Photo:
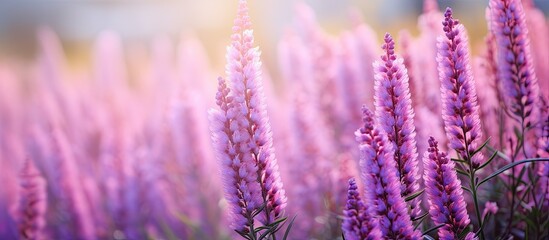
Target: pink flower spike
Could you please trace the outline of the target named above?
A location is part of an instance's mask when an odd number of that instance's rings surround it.
[[[361,199],[355,179],[349,179],[349,184],[347,198],[347,202],[344,211],[344,217],[342,225],[342,228],[345,239],[354,240],[370,239],[372,240],[381,238],[380,232],[376,225],[375,219],[368,214],[367,207]]]
[[[21,239],[44,239],[43,232],[45,225],[45,214],[47,206],[46,183],[44,179],[31,161],[27,159],[24,164],[23,168],[20,173],[20,185],[21,189],[16,218],[18,223],[18,228]]]
[[[216,103],[220,109],[210,111],[210,129],[212,133],[212,140],[214,144],[214,148],[217,158],[221,165],[221,171],[225,193],[225,197],[229,205],[229,211],[231,226],[235,230],[246,233],[250,231],[250,227],[253,223],[253,212],[261,205],[260,196],[260,188],[256,181],[257,175],[251,161],[244,161],[243,156],[248,152],[241,152],[246,146],[241,146],[242,134],[239,132],[237,122],[230,120],[235,114],[232,97],[228,95],[230,91],[223,78],[219,78],[219,83],[218,92],[216,96]]]
[[[523,129],[531,125],[534,120],[531,116],[534,110],[539,97],[539,92],[538,80],[535,72],[530,49],[530,40],[528,34],[523,6],[520,0],[491,0],[489,3],[490,15],[489,19],[491,29],[495,35],[497,50],[497,58],[498,74],[504,90],[505,100],[506,105],[510,112],[514,115],[521,125]]]
[[[437,141],[432,137],[428,140],[429,147],[423,158],[425,169],[425,176],[424,174],[426,192],[429,205],[429,213],[435,225],[445,224],[438,232],[440,239],[457,239],[462,231],[467,228],[470,222],[466,207],[466,203],[463,196],[463,191],[461,188],[461,182],[457,176],[454,162],[449,159],[445,153],[439,150]]]
[[[385,134],[379,126],[375,125],[373,113],[367,108],[363,106],[363,118],[364,126],[355,132],[356,139],[359,144],[359,148],[361,156],[359,163],[364,183],[365,193],[365,203],[369,208],[368,213],[377,219],[378,228],[381,232],[382,238],[387,239],[420,239],[421,234],[414,230],[406,204],[401,194],[401,184],[398,179],[398,175],[393,155],[393,149]]]
[[[449,7],[445,13],[445,19],[443,22],[443,28],[445,35],[438,38],[438,53],[437,58],[438,64],[439,78],[441,83],[442,109],[442,115],[444,122],[446,134],[450,142],[450,147],[459,153],[461,158],[465,160],[475,168],[479,167],[483,159],[482,153],[478,153],[472,156],[474,151],[480,146],[480,142],[482,135],[476,91],[469,58],[468,39],[464,26],[452,17],[452,11]]]
[[[385,42],[382,48],[384,52],[380,60],[374,62],[375,92],[374,101],[376,118],[379,120],[379,125],[387,134],[388,139],[394,150],[394,159],[397,165],[399,179],[402,185],[401,194],[404,197],[411,195],[419,190],[418,158],[414,120],[414,114],[410,97],[410,92],[407,71],[403,63],[403,59],[397,56],[394,50],[395,44],[391,36],[387,33],[385,36]],[[421,209],[419,207],[421,199],[417,198],[410,203],[412,218],[419,217]]]
[[[261,211],[264,218],[260,220],[265,226],[280,218],[286,205],[286,198],[280,177],[276,158],[274,152],[271,128],[267,114],[260,69],[261,65],[259,49],[254,46],[254,39],[246,0],[241,0],[231,36],[231,43],[227,48],[226,57],[227,61],[226,70],[229,86],[220,78],[216,102],[220,109],[210,111],[212,137],[216,150],[217,156],[223,167],[226,197],[231,205],[233,228],[242,233],[248,233],[254,221],[256,211]]]

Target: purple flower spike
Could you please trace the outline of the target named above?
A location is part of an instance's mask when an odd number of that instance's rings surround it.
[[[380,125],[387,134],[388,140],[392,143],[394,151],[394,159],[397,164],[398,174],[402,186],[401,195],[405,197],[417,192],[419,188],[419,176],[417,172],[418,166],[418,156],[415,137],[414,115],[410,98],[410,92],[407,71],[403,63],[403,59],[396,56],[394,49],[395,44],[390,34],[385,34],[385,43],[382,47],[385,53],[381,57],[381,61],[374,61],[375,91],[374,103],[376,116]],[[420,198],[415,198],[410,205],[412,218],[419,217],[420,213]]]
[[[239,122],[244,137],[250,137],[246,139],[249,152],[245,155],[250,158],[257,167],[258,181],[261,187],[261,195],[266,204],[265,210],[267,214],[263,223],[267,224],[280,216],[286,204],[286,198],[279,172],[277,161],[275,157],[272,136],[271,128],[267,113],[260,68],[261,68],[260,53],[257,47],[253,47],[254,39],[248,14],[247,4],[246,0],[240,0],[239,5],[239,10],[231,38],[233,43],[227,48],[227,63],[226,70],[233,94],[236,113],[235,119]]]
[[[247,148],[242,144],[243,134],[238,130],[238,122],[233,119],[236,111],[233,104],[233,98],[229,95],[230,91],[227,86],[224,79],[219,78],[219,85],[216,97],[216,103],[220,109],[210,111],[210,117],[212,136],[217,157],[221,165],[226,200],[228,201],[231,226],[235,230],[244,232],[248,232],[250,227],[253,222],[253,211],[257,209],[261,204],[259,184],[256,182],[257,174],[250,161],[245,161],[244,156],[250,153],[241,152]]]
[[[490,10],[490,15],[489,19],[491,29],[494,33],[497,44],[497,56],[498,74],[504,90],[505,98],[505,102],[511,113],[513,113],[521,123],[523,129],[529,126],[533,120],[529,118],[536,105],[535,103],[538,99],[539,90],[538,81],[535,73],[530,50],[530,41],[528,35],[528,31],[525,20],[524,10],[520,0],[491,0],[489,4]]]
[[[478,148],[482,133],[480,123],[476,91],[469,59],[468,38],[464,26],[459,21],[452,18],[452,10],[447,8],[443,23],[445,35],[438,38],[438,53],[437,58],[443,108],[442,115],[444,121],[446,134],[450,142],[450,146],[458,152],[461,158],[469,162],[474,168],[479,167],[483,158],[481,153],[477,153],[470,159],[473,152]]]
[[[440,239],[458,239],[461,232],[467,227],[470,222],[469,216],[468,216],[461,186],[461,182],[457,177],[454,162],[448,159],[447,154],[439,150],[437,141],[432,136],[428,141],[429,147],[424,156],[425,175],[424,176],[427,198],[430,206],[429,213],[435,225],[445,224],[438,232]]]
[[[364,126],[356,131],[356,139],[359,144],[359,148],[361,155],[359,164],[361,169],[365,188],[365,204],[369,206],[368,211],[376,220],[378,227],[382,234],[382,238],[395,239],[420,239],[420,233],[413,228],[405,201],[401,195],[401,185],[395,164],[392,145],[388,140],[384,133],[378,126],[374,126],[373,113],[367,108],[363,106],[363,118]]]
[[[367,208],[362,200],[359,195],[360,195],[358,189],[355,179],[351,178],[349,181],[348,193],[347,196],[347,201],[344,212],[344,219],[342,224],[342,228],[345,238],[351,240],[372,239],[378,239],[381,237],[379,229],[376,227],[376,223],[374,219],[367,213]]]
[[[227,60],[226,71],[230,85],[230,91],[224,80],[220,79],[216,102],[220,109],[211,112],[213,138],[218,158],[222,164],[227,199],[232,205],[232,214],[236,216],[233,222],[233,227],[238,230],[245,230],[253,224],[253,212],[257,210],[264,204],[262,223],[266,225],[281,217],[286,203],[286,198],[280,177],[276,158],[274,152],[271,128],[267,114],[260,69],[261,65],[258,48],[254,48],[254,39],[246,0],[240,0],[239,5],[238,15],[234,23],[231,45],[227,48]]]
[[[19,204],[17,210],[18,228],[21,239],[43,239],[44,237],[42,232],[45,225],[45,214],[47,206],[46,187],[46,182],[30,160],[26,160],[23,168],[20,174],[20,184],[21,188],[20,193]]]

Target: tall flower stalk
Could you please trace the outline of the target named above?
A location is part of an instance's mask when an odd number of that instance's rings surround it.
[[[216,148],[217,157],[220,161],[223,168],[222,173],[224,178],[226,197],[231,205],[231,211],[234,219],[232,227],[245,238],[252,239],[257,239],[257,235],[261,229],[254,229],[256,216],[262,215],[260,222],[265,226],[277,228],[283,219],[283,211],[286,204],[286,199],[274,153],[270,123],[267,115],[260,70],[259,50],[253,47],[254,41],[246,0],[240,0],[239,5],[238,15],[235,21],[231,37],[232,43],[227,49],[227,63],[226,70],[230,88],[223,79],[219,79],[219,86],[216,98],[219,109],[211,112],[212,137]],[[274,230],[269,236],[275,239]]]
[[[19,202],[17,210],[17,215],[18,229],[20,238],[29,240],[42,239],[44,238],[45,214],[47,206],[46,190],[45,181],[34,165],[30,160],[26,160],[20,174],[20,193]]]
[[[355,132],[361,156],[360,161],[360,166],[365,187],[365,204],[369,206],[368,214],[372,215],[376,220],[377,227],[381,232],[382,238],[395,239],[420,239],[420,233],[414,229],[404,199],[401,195],[401,184],[398,178],[398,174],[394,158],[392,145],[388,140],[385,134],[379,126],[375,126],[373,113],[367,108],[363,106],[363,126]]]
[[[444,15],[443,28],[445,35],[438,38],[438,53],[437,57],[439,76],[441,83],[442,109],[442,116],[444,121],[446,133],[449,140],[451,148],[455,150],[464,164],[460,166],[463,171],[467,171],[479,226],[483,225],[478,203],[477,188],[475,181],[475,171],[479,169],[483,160],[483,155],[478,150],[482,133],[480,123],[476,92],[469,59],[468,38],[463,25],[457,20],[452,18],[452,10],[448,7]],[[484,237],[481,229],[481,238],[484,239]]]
[[[217,157],[221,165],[226,199],[229,204],[229,209],[231,228],[242,234],[250,234],[253,232],[254,220],[255,215],[261,204],[260,197],[260,189],[259,185],[256,181],[257,177],[257,169],[249,159],[243,159],[248,154],[242,150],[250,151],[242,143],[243,135],[239,129],[238,122],[231,120],[235,115],[235,110],[232,97],[228,95],[230,91],[224,80],[220,78],[216,102],[220,109],[210,111],[212,137]]]
[[[490,28],[494,33],[497,44],[497,54],[498,76],[501,80],[505,96],[505,102],[508,109],[519,123],[523,136],[525,131],[532,123],[533,119],[530,117],[534,111],[536,103],[539,97],[539,90],[538,81],[534,69],[530,48],[530,44],[523,6],[519,0],[491,0],[489,4],[490,14]]]
[[[511,155],[510,161],[514,163],[521,154],[526,158],[534,155],[527,150],[527,140],[534,137],[529,130],[538,118],[537,105],[539,97],[539,88],[537,76],[535,72],[533,60],[531,55],[529,33],[525,17],[525,13],[521,1],[517,0],[491,0],[489,3],[489,15],[488,20],[496,41],[498,75],[502,89],[504,101],[508,115],[517,122],[518,133],[514,144],[512,138],[509,139]],[[511,233],[513,226],[513,219],[515,219],[515,210],[521,206],[521,199],[515,196],[519,193],[520,179],[523,171],[519,171],[517,176],[514,167],[511,173],[512,178],[508,181],[511,189],[510,200],[510,208],[507,229],[507,233]],[[528,175],[531,175],[531,169],[528,169]]]
[[[419,190],[418,159],[417,146],[415,138],[414,114],[410,97],[409,81],[406,68],[404,66],[403,59],[397,56],[394,50],[395,44],[390,34],[386,33],[384,40],[385,42],[382,47],[384,53],[381,57],[381,61],[374,61],[375,93],[374,99],[375,113],[381,127],[387,134],[389,142],[393,145],[394,153],[394,159],[397,165],[399,179],[402,185],[401,191],[401,195],[405,197],[409,196]],[[411,218],[417,218],[420,214],[420,198],[416,198],[410,203],[411,211]]]
[[[440,239],[458,239],[462,231],[466,229],[470,222],[466,207],[466,203],[463,196],[463,191],[461,187],[461,182],[458,178],[454,162],[449,159],[445,153],[439,150],[437,141],[432,137],[428,140],[429,146],[423,158],[425,169],[425,175],[424,175],[426,191],[428,199],[430,216],[436,226],[443,225],[438,232]]]
[[[381,237],[374,218],[368,214],[367,208],[360,196],[355,178],[351,178],[349,182],[347,198],[347,202],[344,211],[344,217],[342,225],[342,228],[345,239],[353,240],[370,239],[378,239]]]

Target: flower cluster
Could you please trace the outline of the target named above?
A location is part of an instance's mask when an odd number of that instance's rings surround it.
[[[441,13],[436,0],[424,0],[423,12],[418,17],[418,34],[404,29],[395,40],[388,32],[381,40],[355,10],[349,28],[336,35],[322,29],[312,8],[303,3],[295,5],[295,17],[279,41],[276,55],[267,45],[267,64],[263,66],[254,30],[272,30],[252,28],[248,7],[257,4],[241,0],[233,2],[237,11],[232,30],[227,37],[225,75],[216,79],[206,55],[217,56],[210,37],[203,47],[196,38],[185,36],[176,47],[169,36],[156,36],[151,42],[149,55],[125,46],[126,42],[111,30],[100,33],[90,52],[92,67],[73,63],[74,51],[64,54],[62,42],[51,29],[39,29],[37,55],[31,63],[3,55],[0,47],[0,239],[224,239],[271,240],[304,239],[547,239],[549,231],[549,191],[549,71],[549,23],[532,0],[490,0],[486,14],[488,29],[484,40],[475,44],[482,54],[473,56],[464,24],[455,19],[451,8]],[[279,63],[281,72],[275,72],[270,64]]]

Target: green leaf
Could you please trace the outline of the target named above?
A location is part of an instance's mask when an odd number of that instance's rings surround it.
[[[496,150],[485,163],[481,165],[478,169],[481,169],[485,167],[493,160],[494,160],[497,155],[498,151]]]
[[[434,238],[428,235],[424,235],[423,238],[430,240],[436,240]]]
[[[236,232],[241,236],[246,239],[250,240],[250,238],[247,233],[243,232],[244,231],[239,231],[235,229],[234,231]]]
[[[425,214],[418,218],[417,219],[421,220],[417,223],[416,224],[414,227],[414,230],[416,230],[426,218],[424,217],[427,216],[428,213],[425,213]],[[414,219],[413,221],[415,221]]]
[[[533,158],[531,159],[527,159],[511,163],[499,169],[481,181],[477,184],[477,187],[488,181],[493,178],[506,171],[518,165],[530,162],[536,162],[549,161],[549,158]]]
[[[291,227],[292,227],[295,220],[297,216],[298,215],[295,215],[290,222],[287,228],[286,229],[285,233],[283,237],[283,240],[286,240],[289,234]]]
[[[266,239],[267,236],[275,233],[276,226],[274,226],[267,229],[267,230],[260,235],[258,239],[261,240]]]
[[[273,226],[259,226],[261,227],[254,228],[254,230],[256,233],[261,231],[264,230],[271,228]]]
[[[466,235],[470,232],[471,232],[472,227],[471,226],[473,225],[469,224],[471,225],[468,225],[466,229],[462,230],[459,234],[458,239],[464,239]]]
[[[256,229],[266,230],[266,231],[262,233],[258,239],[263,239],[269,235],[275,234],[278,229],[278,225],[279,227],[280,223],[283,223],[287,218],[288,217],[284,217],[279,219],[267,225],[258,228]],[[259,232],[261,230],[256,230],[256,232]]]
[[[478,153],[479,152],[484,148],[485,148],[491,139],[491,137],[489,137],[484,143],[471,154],[471,157]]]
[[[526,216],[522,215],[517,215],[519,216],[515,216],[526,222],[526,224],[532,227],[533,227],[537,224],[533,222],[532,219]]]
[[[505,191],[510,191],[511,188],[510,187],[508,183],[507,185],[507,181],[500,176],[497,176],[498,181],[499,180],[498,184],[504,185],[502,186],[507,190]]]
[[[513,186],[510,187],[515,187],[521,184],[525,185],[529,184],[521,179],[523,178],[520,178],[512,175],[508,175],[510,176],[506,176],[510,179],[514,181],[515,181]],[[520,173],[519,176],[521,177],[523,176],[520,176]]]
[[[467,164],[467,161],[465,160],[453,158],[450,159],[453,161],[462,163]]]
[[[412,218],[411,220],[414,221],[421,220],[425,218],[428,214],[428,212],[427,212],[422,215],[416,218]]]
[[[522,137],[521,130],[516,126],[514,127],[513,128],[514,133],[518,140],[520,140]]]
[[[483,219],[483,220],[480,226],[478,231],[475,233],[475,237],[479,237],[478,236],[484,228],[487,222],[488,221],[491,214],[489,212]]]
[[[423,237],[424,236],[430,233],[431,232],[436,230],[444,226],[445,226],[445,224],[442,224],[435,226],[429,229],[422,233]]]
[[[266,203],[263,203],[260,207],[252,212],[252,218],[254,218],[262,212],[266,205]]]
[[[425,190],[424,188],[423,190],[413,193],[405,198],[406,203],[407,202],[412,200],[416,198],[422,194]]]
[[[531,190],[532,186],[528,186],[520,199],[519,203],[518,204],[523,206],[526,210],[527,208],[528,206],[529,208],[529,204],[525,202],[526,197],[527,197]]]
[[[487,147],[490,151],[497,152],[497,156],[509,162],[511,162],[510,158],[502,152],[490,146],[487,146]]]
[[[275,226],[273,225],[278,224],[286,220],[287,218],[288,217],[285,217],[281,218],[269,224],[268,226]]]
[[[466,172],[462,170],[455,168],[457,169],[455,169],[458,174],[463,175],[467,177],[469,177],[469,173]]]

